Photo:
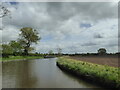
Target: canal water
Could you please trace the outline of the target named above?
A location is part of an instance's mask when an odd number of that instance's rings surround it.
[[[78,78],[60,70],[56,65],[56,58],[51,58],[49,59],[42,59],[28,60],[16,61],[4,62],[2,65],[2,87],[5,88],[99,88],[96,86],[79,79]]]

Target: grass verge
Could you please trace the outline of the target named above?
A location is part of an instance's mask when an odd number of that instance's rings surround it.
[[[35,59],[44,58],[40,56],[9,56],[9,58],[0,58],[0,61],[4,61],[2,62],[6,61],[19,60],[24,60],[31,59]]]
[[[98,84],[107,88],[120,88],[120,82],[119,75],[120,71],[119,70],[120,68],[117,68],[104,65],[100,65],[86,62],[74,60],[75,59],[70,59],[65,57],[62,57],[58,58],[57,62],[57,66],[63,70],[64,70],[71,73],[72,74],[76,75],[81,78],[91,82],[94,83]]]

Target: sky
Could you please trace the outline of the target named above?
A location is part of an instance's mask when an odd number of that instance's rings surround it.
[[[61,48],[63,53],[96,53],[99,48],[106,48],[108,53],[113,53],[118,52],[118,3],[114,2],[4,2],[3,5],[11,12],[9,16],[2,18],[2,22],[3,30],[0,31],[1,34],[2,32],[2,43],[7,43],[12,40],[17,40],[18,36],[19,38],[20,29],[24,27],[31,27],[37,30],[41,39],[35,46],[35,44],[31,45],[35,47],[37,52],[44,53],[46,53],[53,49],[53,52],[57,52],[57,48]]]

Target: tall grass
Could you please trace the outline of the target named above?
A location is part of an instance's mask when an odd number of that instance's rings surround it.
[[[57,64],[60,68],[70,72],[73,74],[75,74],[87,80],[100,84],[106,87],[115,88],[120,88],[120,82],[119,75],[120,71],[119,70],[120,68],[117,68],[104,65],[100,65],[86,62],[80,61],[75,60],[66,58],[64,57],[62,57],[58,59]]]

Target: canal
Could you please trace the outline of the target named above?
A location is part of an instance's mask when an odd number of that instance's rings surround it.
[[[51,58],[49,59],[40,59],[28,60],[16,61],[4,62],[2,65],[2,87],[5,88],[99,88],[96,86],[79,79],[78,78],[60,70],[56,65],[56,62],[57,58]]]

